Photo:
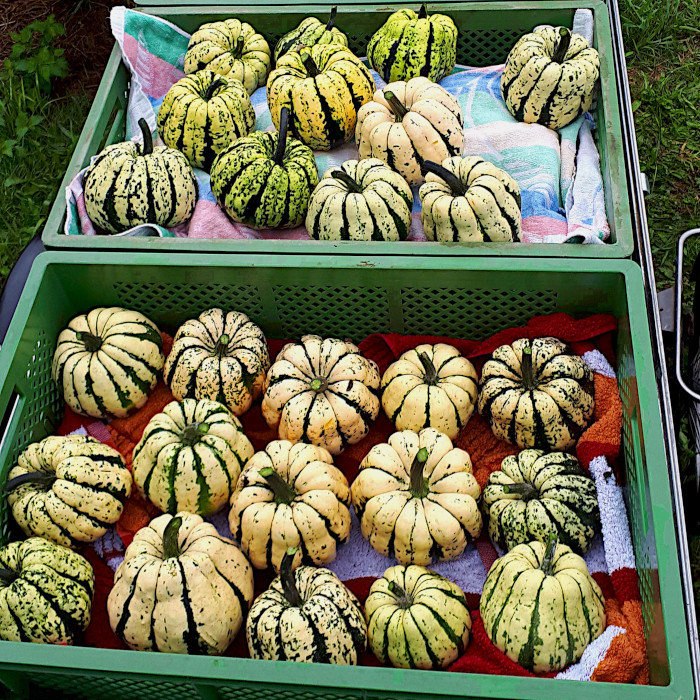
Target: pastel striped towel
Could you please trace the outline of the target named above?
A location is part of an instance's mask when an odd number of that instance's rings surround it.
[[[598,152],[593,138],[594,122],[590,115],[583,116],[558,133],[541,126],[517,123],[509,114],[500,95],[501,66],[479,68],[459,67],[440,83],[458,98],[463,110],[466,128],[464,154],[481,156],[509,172],[518,182],[522,191],[523,240],[527,242],[556,243],[565,242],[603,243],[609,236]],[[143,116],[155,133],[157,112],[168,89],[181,77],[189,35],[173,25],[159,18],[117,6],[111,13],[112,30],[132,77],[126,125],[128,138],[140,133],[136,123]],[[188,236],[194,238],[248,239],[252,238],[309,239],[305,229],[256,231],[230,221],[215,203],[207,173],[197,169],[200,197],[191,221],[171,231],[154,225],[140,226],[118,235],[159,236]],[[94,235],[96,231],[86,214],[83,193],[83,169],[66,190],[67,214],[64,233]],[[328,153],[316,152],[316,160],[320,174],[350,158],[357,158],[357,148],[351,143]],[[257,115],[256,130],[273,129],[264,88],[260,88],[251,97]],[[425,241],[419,217],[420,206],[416,187],[410,240]],[[592,34],[592,13],[588,10],[577,10],[574,25],[579,32]],[[375,72],[374,77],[379,88],[384,84]]]

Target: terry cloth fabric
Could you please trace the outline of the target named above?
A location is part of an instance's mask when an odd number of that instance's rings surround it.
[[[578,321],[563,313],[533,318],[525,327],[508,329],[480,342],[428,336],[371,335],[359,344],[363,354],[377,362],[381,372],[404,351],[424,342],[448,342],[459,348],[479,368],[497,346],[524,337],[555,336],[567,341],[594,371],[596,406],[593,422],[577,444],[577,457],[595,480],[603,530],[585,559],[590,571],[604,593],[608,626],[603,634],[588,647],[580,661],[561,672],[557,677],[584,680],[648,683],[648,668],[635,563],[624,500],[613,469],[620,449],[621,404],[614,371],[613,340],[617,325],[613,316],[595,315]],[[484,535],[456,561],[438,563],[430,567],[459,584],[465,592],[473,620],[472,639],[466,653],[448,669],[455,672],[528,676],[533,675],[498,651],[488,639],[478,611],[479,599],[489,568],[500,554]],[[116,570],[134,533],[158,513],[136,494],[129,499],[118,525],[85,551],[96,572],[97,587],[92,621],[84,637],[87,645],[114,648],[124,648],[110,630],[106,614],[106,600]],[[130,465],[132,450],[149,419],[173,398],[165,386],[160,383],[145,406],[129,418],[114,420],[107,425],[77,416],[68,410],[59,433],[86,432],[118,448]],[[363,602],[373,581],[395,562],[376,553],[362,536],[355,514],[349,541],[340,548],[337,558],[329,566]],[[470,454],[481,487],[506,455],[515,453],[518,449],[497,439],[480,416],[474,415],[455,442]],[[336,457],[336,462],[351,482],[357,473],[358,464],[374,443],[384,442],[394,429],[382,414],[365,439]],[[278,436],[264,422],[258,401],[240,420],[257,451]],[[230,536],[226,509],[209,519],[223,536]],[[239,634],[228,655],[247,656],[244,635]],[[269,583],[270,573],[256,572],[256,591],[262,591]],[[284,341],[270,341],[270,354],[274,358]],[[379,665],[369,652],[362,658],[362,664]],[[166,354],[170,347],[170,338],[163,336]]]
[[[500,93],[501,66],[478,68],[459,66],[440,83],[456,96],[462,108],[465,124],[464,154],[480,156],[509,172],[522,188],[523,241],[541,243],[602,243],[609,237],[599,156],[593,137],[594,121],[588,113],[558,132],[537,125],[519,123],[508,113]],[[141,139],[137,120],[145,118],[152,131],[156,132],[156,116],[167,90],[181,77],[189,35],[162,19],[118,6],[111,13],[112,30],[131,75],[131,83],[126,124],[127,137]],[[199,187],[199,199],[191,221],[172,230],[153,225],[139,226],[121,235],[158,236],[188,236],[192,238],[257,239],[309,239],[305,228],[257,231],[231,222],[214,201],[207,172],[195,169]],[[66,189],[67,211],[64,233],[92,235],[97,234],[86,213],[83,192],[83,169]],[[349,159],[358,157],[356,146],[351,142],[330,152],[315,152],[319,175]],[[255,130],[273,130],[265,88],[260,88],[251,97],[257,118]],[[413,220],[409,240],[426,241],[420,220],[420,203],[416,186],[414,190]],[[575,12],[574,24],[582,33],[592,36],[593,16],[589,9]],[[373,72],[377,88],[386,84]]]

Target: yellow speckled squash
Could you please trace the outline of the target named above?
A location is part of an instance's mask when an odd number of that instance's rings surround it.
[[[382,378],[382,408],[398,430],[410,430],[417,431],[427,427],[435,428],[454,440],[472,415],[477,395],[477,375],[472,363],[451,345],[440,343],[435,345],[423,344],[402,354],[400,358],[389,366]]]
[[[426,565],[433,561],[454,559],[462,554],[468,543],[481,534],[482,518],[477,503],[481,490],[472,472],[471,460],[465,451],[452,446],[450,439],[433,428],[426,428],[417,433],[408,430],[392,434],[388,442],[374,446],[360,464],[358,474],[351,487],[352,502],[361,524],[362,532],[376,551],[383,555],[396,558],[399,563]]]

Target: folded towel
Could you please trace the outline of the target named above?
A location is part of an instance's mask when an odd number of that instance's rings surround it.
[[[564,242],[601,243],[609,237],[599,156],[592,136],[593,120],[588,114],[558,132],[540,126],[519,123],[509,113],[500,95],[501,66],[478,68],[457,66],[453,74],[440,81],[443,86],[457,97],[465,118],[464,154],[482,157],[507,171],[519,184],[522,196],[523,238],[525,242],[552,243]],[[169,87],[181,77],[189,35],[161,18],[117,6],[111,13],[112,30],[132,77],[126,124],[128,137],[140,138],[137,123],[142,116],[156,131],[156,114]],[[140,226],[118,235],[163,236],[188,236],[193,238],[309,240],[304,226],[289,230],[255,230],[231,222],[214,201],[207,172],[196,170],[199,187],[199,199],[193,216],[189,223],[170,230],[154,225]],[[66,196],[68,213],[64,229],[65,234],[95,235],[96,231],[86,214],[83,192],[84,169],[68,186]],[[359,155],[353,142],[329,152],[315,152],[319,174]],[[260,88],[250,97],[256,113],[256,130],[273,129],[265,88]],[[420,221],[420,202],[415,187],[413,217],[409,240],[426,241]],[[591,10],[576,10],[574,24],[592,34],[593,18]],[[385,83],[373,72],[378,88]]]

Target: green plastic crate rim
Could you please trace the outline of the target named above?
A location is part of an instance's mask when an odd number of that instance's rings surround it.
[[[620,323],[616,339],[617,370],[623,404],[623,455],[624,484],[639,577],[652,686],[592,684],[586,682],[362,667],[335,667],[219,657],[205,657],[0,642],[0,680],[23,696],[36,687],[63,690],[91,698],[211,698],[260,700],[273,696],[286,700],[321,697],[370,699],[420,697],[447,698],[584,698],[595,692],[622,698],[667,699],[692,696],[693,686],[671,498],[658,399],[640,269],[631,261],[557,260],[536,259],[503,261],[485,258],[460,259],[389,257],[368,259],[354,256],[194,255],[186,257],[152,253],[116,253],[99,259],[83,251],[40,254],[33,266],[0,355],[0,416],[4,416],[0,449],[0,484],[23,447],[53,431],[63,407],[49,373],[57,335],[73,316],[97,306],[120,305],[138,309],[169,331],[214,304],[248,313],[271,338],[291,338],[310,332],[359,340],[371,332],[425,333],[480,339],[506,327],[524,324],[531,316],[561,311],[580,316],[601,312],[614,313]],[[12,533],[5,501],[0,501],[0,537],[6,541]]]
[[[46,248],[206,252],[378,255],[515,256],[621,258],[630,256],[634,249],[622,130],[608,8],[602,0],[535,0],[503,3],[497,0],[490,2],[428,2],[428,10],[446,12],[452,16],[460,29],[457,56],[459,63],[480,66],[502,63],[518,37],[540,24],[572,26],[575,9],[588,7],[594,12],[595,26],[594,45],[600,52],[601,88],[595,115],[607,213],[611,229],[611,241],[604,245],[552,244],[373,242],[294,240],[233,240],[63,235],[63,227],[66,213],[65,188],[73,178],[104,146],[124,139],[126,106],[129,76],[116,44],[110,58],[96,96],[44,229],[42,239]],[[215,21],[234,15],[251,23],[274,45],[279,37],[294,27],[306,16],[327,14],[332,4],[251,6],[252,0],[234,6],[186,5],[147,7],[145,11],[160,16],[192,33],[204,21]],[[406,3],[393,0],[385,5],[342,4],[338,13],[338,25],[347,30],[351,49],[363,55],[369,38],[391,12]]]

